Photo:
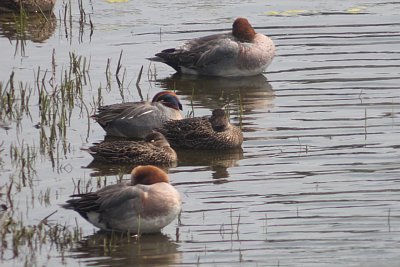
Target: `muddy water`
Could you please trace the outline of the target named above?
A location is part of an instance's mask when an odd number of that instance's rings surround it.
[[[400,3],[380,1],[269,1],[178,2],[126,2],[98,1],[83,3],[86,19],[80,28],[79,7],[73,2],[70,16],[64,17],[65,6],[69,7],[69,2],[58,1],[54,14],[56,20],[29,26],[25,35],[18,34],[16,20],[2,20],[0,35],[1,56],[0,75],[3,91],[14,70],[14,87],[20,88],[19,82],[32,89],[28,111],[19,116],[7,116],[2,112],[0,177],[2,186],[14,182],[10,201],[2,188],[0,204],[13,205],[9,213],[15,219],[27,225],[37,225],[43,218],[56,211],[48,220],[49,224],[58,224],[73,230],[77,224],[83,238],[64,247],[53,245],[49,242],[32,250],[29,245],[20,245],[18,257],[13,253],[10,236],[2,254],[1,265],[8,266],[24,264],[113,265],[169,266],[174,265],[257,266],[396,266],[400,264],[399,139],[400,125],[400,26],[398,19]],[[141,99],[135,84],[142,64],[144,71],[139,86],[145,99],[164,89],[175,89],[182,100],[185,114],[206,115],[215,107],[228,106],[232,122],[242,126],[245,138],[242,150],[225,153],[196,153],[178,150],[179,165],[169,170],[171,181],[183,195],[183,208],[180,223],[176,220],[158,235],[145,236],[140,239],[112,236],[99,232],[73,212],[63,210],[59,207],[79,186],[83,189],[96,189],[99,184],[111,184],[122,178],[128,178],[129,168],[90,166],[92,159],[82,148],[103,139],[104,131],[89,118],[99,101],[104,104]],[[173,75],[173,70],[162,64],[150,65],[146,59],[161,49],[175,46],[183,40],[228,29],[236,16],[248,17],[257,30],[272,37],[277,47],[277,55],[267,72],[260,76],[239,79],[201,78]],[[53,48],[55,67],[55,85],[61,84],[70,65],[70,52],[91,61],[79,94],[68,110],[68,121],[64,137],[57,134],[57,141],[47,148],[40,140],[51,135],[51,122],[40,128],[39,91],[43,78],[48,94],[57,89],[51,79]],[[118,75],[123,82],[120,91],[115,75],[121,50],[122,71]],[[29,168],[16,159],[14,147],[20,148],[19,156],[32,164]],[[109,81],[106,74],[110,58]],[[90,19],[95,27],[91,35]]]

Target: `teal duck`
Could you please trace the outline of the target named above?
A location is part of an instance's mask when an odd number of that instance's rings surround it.
[[[171,91],[162,91],[154,96],[151,102],[144,101],[140,102],[128,102],[98,107],[98,113],[92,116],[106,132],[107,136],[112,136],[129,138],[134,139],[143,139],[147,134],[151,133],[154,128],[161,126],[163,122],[170,120],[179,120],[183,118],[180,112],[182,110],[182,106],[176,94]]]
[[[174,121],[168,121],[164,123],[162,127],[157,128],[156,130],[162,133],[173,147],[214,150],[219,149],[230,149],[240,147],[243,141],[243,135],[241,130],[237,127],[231,124],[222,109],[217,109],[212,112],[212,117],[200,117],[190,118]]]
[[[144,164],[167,165],[172,165],[177,162],[177,153],[171,148],[169,143],[161,133],[155,131],[147,135],[144,140],[137,141],[121,140],[116,140],[104,141],[86,149],[93,157],[97,161],[109,163],[125,163]]]

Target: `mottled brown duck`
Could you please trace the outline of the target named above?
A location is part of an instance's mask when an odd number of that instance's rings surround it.
[[[212,117],[202,117],[188,118],[177,121],[168,121],[164,123],[162,127],[155,129],[162,133],[168,140],[172,147],[177,147],[195,149],[217,150],[220,149],[230,149],[240,147],[243,141],[243,135],[241,130],[236,126],[231,124],[222,109],[217,109],[212,112]]]
[[[153,132],[146,136],[145,140],[136,141],[122,140],[118,140],[104,141],[89,148],[87,150],[93,157],[97,161],[108,163],[119,163],[126,164],[124,163],[142,164],[165,165],[172,165],[177,162],[177,153],[171,148],[169,143],[165,137],[159,132]]]

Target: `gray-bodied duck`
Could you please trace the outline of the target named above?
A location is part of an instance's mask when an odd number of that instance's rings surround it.
[[[212,112],[212,117],[202,117],[188,118],[177,121],[169,121],[164,123],[162,127],[157,128],[156,130],[162,133],[173,147],[216,150],[217,149],[230,149],[240,147],[243,141],[243,135],[241,129],[231,124],[222,109],[217,109]]]
[[[257,75],[263,72],[269,65],[272,61],[275,55],[275,45],[271,38],[261,33],[257,33],[246,18],[237,18],[233,23],[231,32],[221,33],[210,35],[188,40],[178,47],[174,48],[166,49],[156,54],[151,60],[165,63],[173,68],[178,72],[186,74],[198,75],[221,76],[232,77]]]
[[[166,165],[172,165],[177,162],[177,153],[171,148],[169,143],[165,137],[160,133],[154,131],[146,136],[144,140],[137,141],[121,140],[104,141],[86,149],[93,157],[97,161],[108,163],[126,163],[143,164]]]
[[[121,183],[107,186],[95,192],[72,195],[73,198],[67,201],[67,203],[62,205],[64,208],[74,210],[89,222],[100,229],[136,233],[156,233],[175,219],[181,211],[181,200],[179,192],[169,183],[168,175],[161,169],[150,165],[145,166],[139,166],[133,169],[131,175],[131,181],[127,183]]]
[[[163,122],[170,120],[179,120],[183,118],[181,114],[182,106],[176,94],[171,91],[163,91],[156,94],[153,98],[151,102],[146,101],[138,102],[130,102],[101,106],[98,109],[98,113],[92,116],[106,132],[108,136],[124,137],[134,139],[141,139],[145,138],[147,134],[151,133],[154,128],[161,126]]]

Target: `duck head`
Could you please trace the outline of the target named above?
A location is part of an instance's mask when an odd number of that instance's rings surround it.
[[[228,119],[225,115],[225,112],[221,109],[215,109],[214,111],[213,109],[212,115],[209,120],[211,124],[214,131],[220,132],[224,131],[229,127],[229,123]]]
[[[144,140],[147,142],[152,143],[157,146],[163,147],[164,146],[170,146],[169,142],[168,141],[165,137],[164,135],[159,132],[155,131],[153,131],[153,132],[147,135]]]
[[[151,165],[145,165],[143,166],[138,166],[133,169],[131,173],[131,184],[134,185],[140,184],[145,185],[151,185],[153,184],[162,182],[169,183],[169,179],[167,174],[161,169],[155,166]]]
[[[182,105],[179,100],[177,96],[174,92],[170,91],[163,91],[158,93],[153,97],[152,102],[159,102],[168,107],[171,108],[178,110],[182,110]]]
[[[256,33],[254,29],[251,25],[246,18],[237,18],[234,22],[232,28],[232,35],[238,39],[240,41],[245,42],[249,42],[253,41],[254,37],[255,37]]]

